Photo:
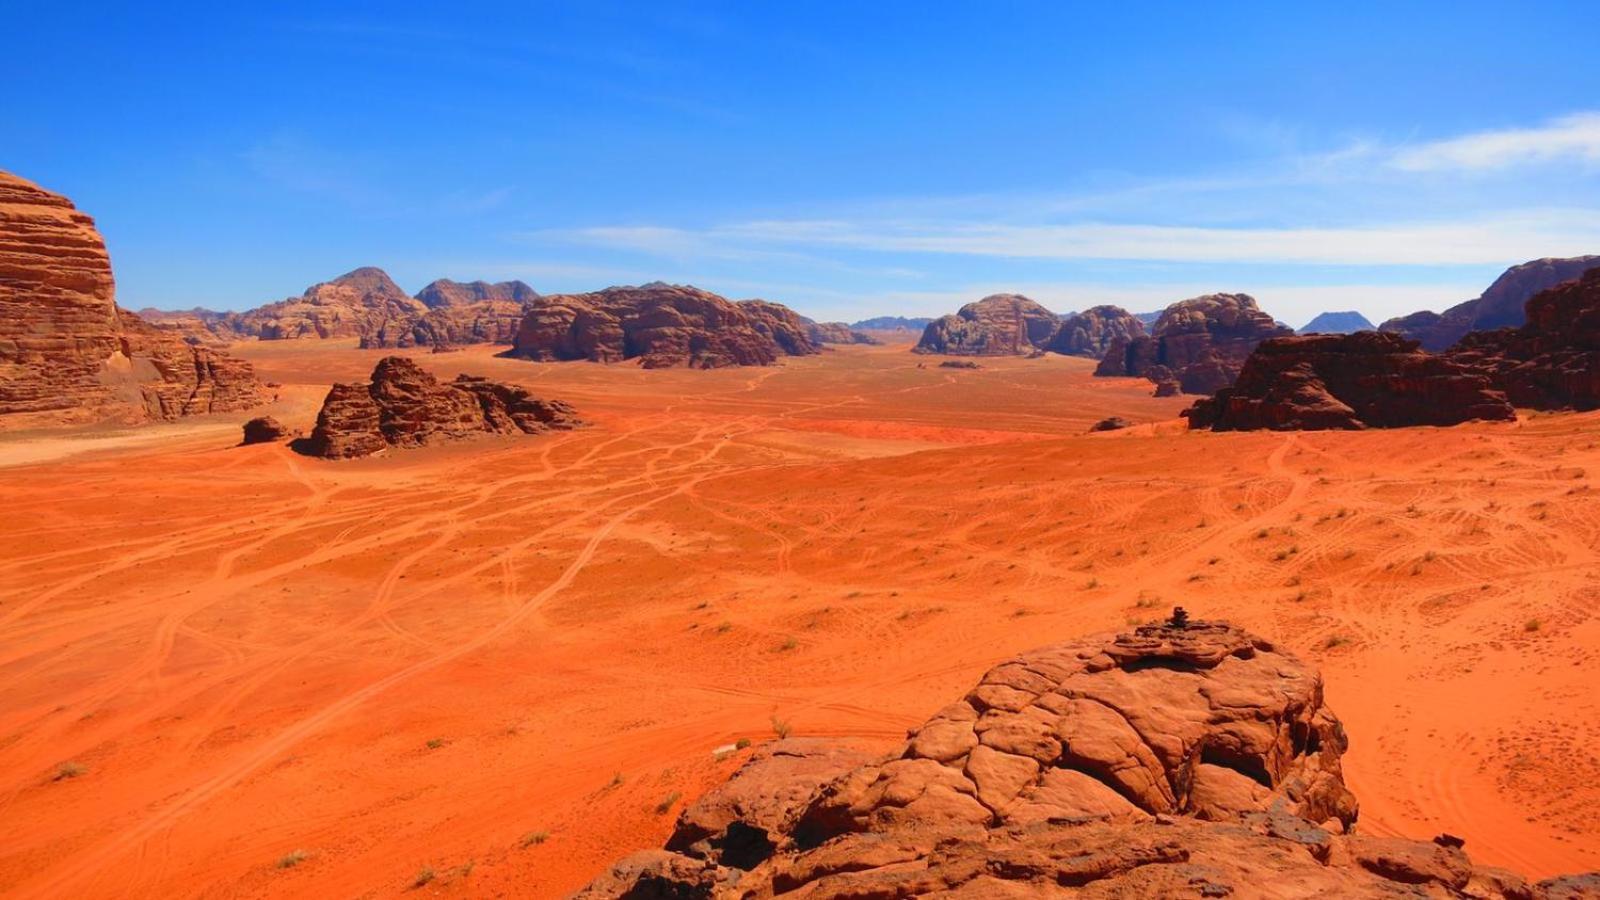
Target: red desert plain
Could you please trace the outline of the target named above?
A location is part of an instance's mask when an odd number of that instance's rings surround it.
[[[589,427],[532,437],[493,436],[340,463],[298,455],[282,443],[237,447],[241,413],[137,430],[7,434],[0,442],[0,686],[0,893],[8,897],[556,896],[577,889],[627,852],[661,845],[681,809],[777,735],[848,737],[868,750],[887,750],[997,662],[1038,645],[1164,618],[1174,605],[1264,634],[1323,670],[1328,700],[1352,737],[1343,765],[1367,834],[1463,836],[1474,860],[1538,876],[1600,868],[1599,662],[1600,414],[1520,414],[1518,421],[1368,432],[1190,433],[1176,415],[1192,398],[1152,398],[1147,380],[1090,378],[1094,360],[1063,357],[986,359],[978,370],[941,368],[909,352],[903,338],[760,367],[697,371],[499,359],[483,344],[450,354],[402,351],[442,378],[478,373],[572,402]],[[344,341],[239,343],[230,350],[282,388],[268,413],[308,431],[330,383],[363,380],[381,355]],[[1116,433],[1086,433],[1112,413],[1139,423]]]

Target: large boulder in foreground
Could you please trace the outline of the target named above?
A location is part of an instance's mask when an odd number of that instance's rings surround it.
[[[1139,318],[1120,307],[1112,305],[1099,305],[1063,318],[1056,333],[1045,348],[1056,353],[1101,359],[1114,341],[1126,342],[1146,334],[1144,324]]]
[[[1320,334],[1271,339],[1260,344],[1249,357],[1234,384],[1195,404],[1183,413],[1192,427],[1223,431],[1264,429],[1309,430],[1384,428],[1420,425],[1446,426],[1477,419],[1513,420],[1516,413],[1503,392],[1495,390],[1490,378],[1450,359],[1421,351],[1416,342],[1392,333],[1365,331],[1346,335]]]
[[[9,173],[0,172],[0,430],[98,422],[136,423],[251,408],[267,399],[249,364],[212,349],[188,344],[179,333],[155,327],[115,304],[115,287],[109,256],[91,217],[77,210],[70,200]]]
[[[1359,834],[1356,802],[1342,781],[1343,727],[1324,703],[1319,674],[1273,644],[1224,623],[1145,625],[1132,634],[1075,641],[1027,653],[991,669],[971,692],[910,733],[907,743],[886,757],[851,764],[847,751],[829,758],[819,748],[827,742],[783,742],[757,754],[724,786],[711,791],[682,816],[667,849],[629,855],[575,896],[584,900],[656,898],[827,898],[1242,897],[1461,897],[1554,900],[1583,877],[1532,884],[1511,872],[1475,866],[1456,842],[1443,838],[1433,843]]]
[[[539,433],[576,428],[582,424],[572,407],[561,401],[537,399],[521,388],[464,375],[449,383],[440,382],[410,359],[391,355],[379,361],[368,384],[335,383],[325,399],[312,436],[296,444],[299,451],[312,455],[333,458],[361,457],[392,447],[407,448],[490,433]]]
[[[955,315],[947,315],[929,322],[913,352],[921,353],[986,356],[1027,355],[1046,348],[1061,324],[1058,316],[1034,301],[1019,294],[995,294],[965,305]]]
[[[1173,303],[1164,310],[1148,337],[1112,340],[1094,375],[1145,377],[1170,392],[1208,394],[1233,383],[1245,361],[1258,344],[1270,338],[1292,335],[1293,331],[1262,311],[1254,298],[1246,294],[1212,294]]]
[[[732,366],[771,365],[784,355],[817,352],[803,333],[794,337],[789,323],[766,318],[761,312],[697,288],[656,282],[637,287],[615,287],[592,293],[544,296],[529,304],[507,357],[546,361],[581,360],[610,363],[638,359],[645,368],[682,367],[705,369]],[[782,329],[787,347],[775,337]]]
[[[1600,254],[1567,258],[1547,258],[1530,261],[1509,268],[1480,296],[1447,309],[1442,314],[1424,311],[1388,320],[1379,326],[1380,330],[1393,331],[1420,342],[1423,349],[1436,352],[1450,348],[1470,332],[1521,326],[1525,321],[1525,305],[1536,294],[1582,275],[1591,268],[1600,267]]]

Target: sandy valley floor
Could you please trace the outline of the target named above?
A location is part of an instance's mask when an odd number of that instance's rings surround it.
[[[496,360],[487,347],[417,359],[443,376],[468,371],[521,382],[576,404],[594,426],[562,436],[493,439],[339,464],[298,457],[282,446],[235,447],[235,420],[101,436],[0,441],[0,889],[5,897],[560,896],[624,853],[661,842],[679,808],[746,756],[716,749],[784,728],[887,747],[1007,654],[1165,614],[1174,603],[1269,634],[1323,667],[1330,699],[1354,739],[1346,770],[1372,832],[1463,835],[1474,858],[1537,875],[1600,868],[1600,472],[1600,415],[1541,415],[1513,424],[1371,433],[1188,435],[1174,416],[1186,401],[1150,399],[1145,382],[1092,379],[1088,360],[997,360],[979,371],[943,370],[897,347],[844,349],[766,369],[693,372]],[[311,343],[241,345],[264,378],[284,383],[278,417],[306,429],[329,382],[363,377],[380,354]],[[1154,424],[1092,437],[1086,426],[1111,413]]]

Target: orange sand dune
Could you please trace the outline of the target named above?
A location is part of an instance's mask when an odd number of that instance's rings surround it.
[[[340,464],[298,457],[281,446],[234,447],[235,430],[175,428],[158,439],[0,447],[0,668],[0,894],[10,897],[560,896],[627,851],[660,843],[680,805],[732,770],[745,754],[715,749],[783,728],[889,746],[1000,658],[1046,642],[1160,616],[1174,603],[1275,636],[1325,669],[1330,699],[1354,737],[1347,770],[1372,832],[1463,835],[1476,859],[1538,875],[1600,867],[1599,506],[1589,487],[1600,465],[1600,415],[1547,415],[1512,424],[1351,434],[1188,434],[1173,420],[1184,399],[1152,399],[1144,382],[1092,379],[1083,359],[997,360],[976,371],[921,368],[904,346],[847,348],[769,369],[693,372],[496,360],[487,348],[416,358],[443,377],[466,371],[512,380],[575,403],[594,427],[553,437],[497,438]],[[364,376],[379,354],[337,345],[286,342],[237,348],[284,389],[274,414],[308,429],[327,383]],[[1110,413],[1156,424],[1090,437],[1084,429]]]

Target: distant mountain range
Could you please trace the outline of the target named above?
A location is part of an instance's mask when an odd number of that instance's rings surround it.
[[[1332,334],[1347,334],[1359,331],[1369,331],[1376,330],[1376,326],[1358,311],[1332,311],[1322,312],[1297,331],[1301,334],[1317,333]]]
[[[929,323],[933,321],[931,317],[914,317],[882,316],[854,322],[849,327],[854,330],[879,330],[883,331],[900,330],[923,331]]]

